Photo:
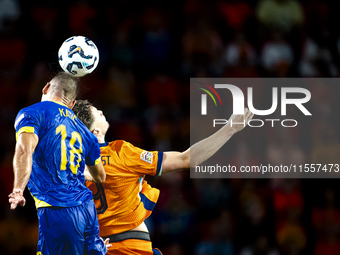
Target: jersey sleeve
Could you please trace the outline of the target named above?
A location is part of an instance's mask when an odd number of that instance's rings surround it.
[[[144,174],[156,176],[161,174],[162,168],[163,152],[153,151],[147,151],[134,146],[128,142],[124,142],[119,153],[119,156],[125,166],[132,172],[145,175]]]
[[[91,166],[97,165],[100,161],[100,151],[99,142],[98,144],[97,138],[94,137],[92,140],[93,143],[92,144],[89,148],[89,153],[87,155],[85,159],[86,165]]]
[[[19,135],[24,132],[29,133],[34,133],[39,136],[38,134],[41,120],[40,121],[40,117],[39,112],[33,109],[26,109],[28,108],[21,110],[16,117],[14,126],[16,131],[16,139],[18,139]]]

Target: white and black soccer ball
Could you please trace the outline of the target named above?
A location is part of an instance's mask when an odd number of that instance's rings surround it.
[[[75,76],[80,77],[90,73],[97,67],[99,60],[99,52],[95,44],[89,39],[85,37],[81,36],[73,36],[64,41],[59,50],[58,55],[59,63],[61,67],[64,71],[72,74]]]

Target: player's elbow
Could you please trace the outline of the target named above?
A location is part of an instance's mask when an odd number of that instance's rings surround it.
[[[173,161],[173,168],[176,168],[173,170],[177,170],[190,168],[190,149],[183,152],[179,153],[178,153],[174,156]]]
[[[103,172],[99,174],[97,183],[101,183],[105,182],[106,178],[106,174],[104,170]]]
[[[190,168],[190,153],[188,153],[183,157],[182,162],[183,168]]]

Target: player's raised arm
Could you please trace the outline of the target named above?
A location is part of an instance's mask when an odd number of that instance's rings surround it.
[[[163,174],[178,170],[196,166],[200,164],[209,158],[217,152],[234,134],[242,130],[253,117],[255,115],[246,108],[244,115],[232,115],[229,120],[228,124],[223,127],[212,135],[205,139],[200,141],[193,145],[187,150],[183,152],[164,152],[162,167],[162,172]],[[234,123],[243,123],[245,120],[246,125],[240,124],[231,124]]]
[[[21,133],[18,137],[15,149],[14,159],[13,160],[14,182],[13,190],[9,197],[9,201],[12,210],[16,208],[18,204],[24,206],[26,201],[23,195],[24,190],[28,182],[32,169],[32,156],[35,149],[39,141],[38,136],[34,133]]]

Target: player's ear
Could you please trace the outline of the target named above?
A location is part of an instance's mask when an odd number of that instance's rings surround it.
[[[69,107],[71,110],[74,106],[76,102],[76,100],[73,100],[73,101],[69,106]]]
[[[43,95],[46,95],[48,92],[50,87],[50,83],[48,82],[44,87],[42,91]]]
[[[98,136],[100,132],[99,129],[96,128],[92,130],[92,133],[96,136]]]

